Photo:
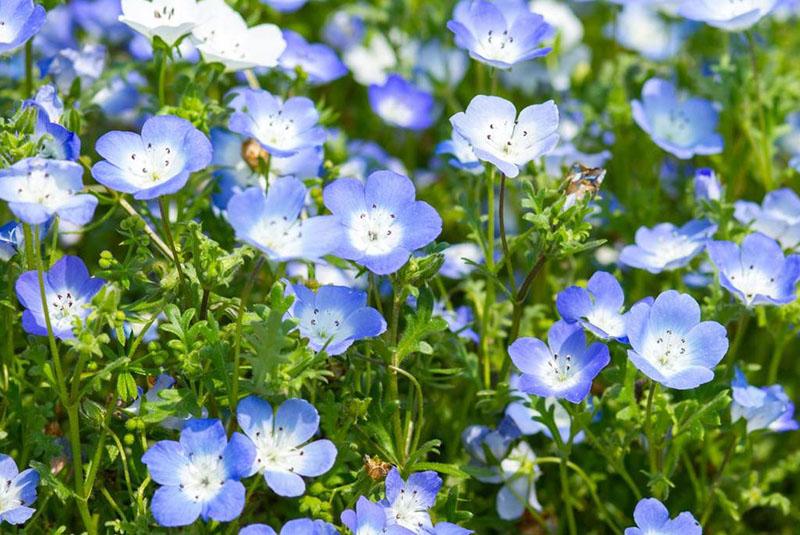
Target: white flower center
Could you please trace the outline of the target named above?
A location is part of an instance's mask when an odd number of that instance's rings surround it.
[[[373,204],[371,210],[358,213],[351,219],[348,231],[348,235],[352,244],[359,250],[368,255],[381,255],[386,254],[394,250],[400,245],[402,237],[402,229],[397,223],[396,214],[390,212]]]
[[[157,183],[166,181],[182,170],[184,161],[182,156],[178,156],[176,152],[172,147],[167,145],[155,146],[149,142],[143,152],[135,152],[130,154],[128,164],[128,171],[136,178],[143,187],[152,187]]]
[[[414,116],[414,110],[403,100],[393,97],[381,99],[378,108],[379,114],[387,121],[400,125],[406,125],[411,122]]]
[[[654,118],[654,129],[659,136],[678,146],[683,147],[691,146],[696,141],[696,133],[693,127],[691,119],[684,110],[679,107],[671,108],[667,114],[661,113]]]
[[[256,448],[256,454],[255,463],[258,472],[262,472],[266,470],[285,471],[293,472],[295,468],[295,463],[299,457],[304,456],[304,452],[287,441],[287,436],[284,432],[284,428],[279,426],[273,432],[257,431],[251,438]]]
[[[517,55],[517,47],[513,46],[515,41],[514,37],[509,35],[509,31],[497,32],[490,30],[478,41],[478,46],[481,50],[481,55],[489,59],[504,61],[509,63],[513,62]]]
[[[255,136],[262,144],[288,148],[292,146],[293,142],[299,133],[297,127],[293,118],[287,118],[283,116],[283,110],[278,110],[275,114],[270,114],[256,123]]]
[[[690,238],[675,231],[668,236],[659,236],[654,245],[649,251],[665,265],[673,261],[692,255],[698,246],[698,243],[694,241]]]
[[[571,355],[559,355],[558,353],[554,353],[551,359],[546,360],[547,365],[551,372],[553,379],[558,383],[563,383],[569,381],[572,377],[574,372]]]
[[[330,341],[332,343],[345,338],[349,335],[349,326],[345,324],[343,315],[340,310],[332,309],[321,310],[317,307],[312,310],[307,311],[301,319],[303,324],[304,329],[309,337],[323,343]]]
[[[46,166],[30,168],[24,179],[18,184],[16,202],[39,204],[51,210],[58,207],[63,203],[74,193],[70,190],[60,188],[56,179],[51,175]]]
[[[752,263],[748,265],[743,265],[737,270],[728,274],[731,283],[744,294],[748,304],[751,303],[756,295],[761,295],[773,297],[778,294],[775,278],[756,268]]]
[[[24,504],[23,503],[19,496],[21,488],[13,484],[13,481],[9,479],[0,479],[0,513],[3,513],[20,506]]]
[[[615,337],[622,336],[625,330],[624,320],[622,315],[610,309],[595,307],[587,314],[586,319],[592,324],[603,330],[607,334]]]
[[[222,455],[191,456],[190,462],[182,468],[179,478],[182,491],[189,499],[195,502],[207,502],[216,496],[226,481],[227,477]]]
[[[51,322],[60,330],[65,330],[71,328],[73,318],[77,316],[80,317],[84,304],[83,300],[76,297],[71,291],[67,290],[66,291],[50,293],[47,297]]]
[[[394,501],[386,510],[387,517],[391,523],[400,525],[411,530],[416,530],[428,524],[430,517],[419,493],[416,489],[412,490],[401,489],[398,495]]]
[[[301,249],[300,245],[303,234],[303,221],[299,218],[290,221],[287,216],[266,218],[254,227],[254,234],[253,238],[260,244],[273,251],[280,256],[291,256]]]
[[[675,333],[672,329],[667,329],[653,340],[651,338],[648,350],[648,354],[656,365],[663,370],[668,371],[680,366],[679,365],[685,361],[689,353],[687,342],[684,334]]]

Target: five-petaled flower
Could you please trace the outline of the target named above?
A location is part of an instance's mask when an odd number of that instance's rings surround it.
[[[376,171],[368,177],[365,184],[356,179],[348,178],[338,179],[325,188],[323,194],[325,204],[338,220],[344,232],[344,239],[332,253],[342,258],[353,260],[379,275],[391,274],[400,269],[408,260],[412,252],[432,242],[441,233],[442,221],[437,212],[427,203],[415,200],[415,187],[409,178],[390,171]]]
[[[12,52],[21,46],[40,30],[46,19],[45,9],[31,0],[4,0],[0,6],[0,56]]]
[[[36,509],[31,507],[37,497],[36,488],[39,482],[39,475],[37,471],[31,468],[19,472],[17,465],[13,458],[4,454],[0,454],[0,526],[4,522],[14,525],[22,524],[31,518]]]
[[[619,256],[619,262],[624,265],[640,269],[644,269],[652,273],[656,274],[666,270],[672,270],[685,266],[706,247],[707,242],[717,230],[717,226],[709,221],[703,220],[691,220],[680,228],[670,223],[660,223],[652,228],[640,227],[635,234],[635,244],[624,247]]]
[[[339,224],[333,216],[316,216],[302,219],[301,215],[307,192],[306,187],[296,178],[288,176],[276,180],[269,188],[266,195],[260,187],[252,187],[234,195],[227,204],[227,218],[236,233],[237,238],[259,249],[271,260],[281,262],[298,259],[314,261],[331,252],[341,243],[342,233]]]
[[[468,51],[473,59],[500,69],[509,69],[518,63],[546,55],[552,48],[540,46],[543,41],[553,36],[555,32],[552,26],[546,23],[541,15],[531,12],[527,2],[523,0],[500,0],[492,2],[485,0],[462,0],[457,4],[452,18],[446,26],[454,33],[456,45]]]
[[[796,287],[800,277],[800,254],[791,254],[786,257],[777,241],[757,232],[746,236],[741,245],[727,241],[713,241],[708,244],[708,252],[719,273],[720,284],[748,307],[758,305],[768,304],[779,305],[791,303],[796,300]]]
[[[586,289],[576,286],[569,287],[559,293],[556,299],[557,308],[563,319],[570,323],[577,322],[600,338],[625,340],[625,322],[624,315],[621,311],[624,304],[624,295],[622,287],[614,276],[606,272],[598,271],[588,281]]]
[[[194,419],[186,422],[178,441],[167,440],[158,442],[149,448],[142,457],[142,462],[146,465],[153,480],[161,486],[154,493],[151,504],[151,512],[160,526],[173,527],[190,525],[199,517],[206,521],[210,519],[227,523],[240,515],[245,505],[245,488],[239,480],[248,475],[256,453],[251,442],[238,432],[233,433],[229,441],[221,422],[215,419]]]
[[[494,165],[509,178],[519,175],[520,169],[531,161],[553,150],[558,142],[559,113],[554,101],[548,101],[542,104],[527,106],[518,115],[514,104],[500,97],[479,95],[472,99],[465,112],[460,112],[452,116],[450,120],[455,132],[465,138],[472,147],[475,156]]]
[[[182,37],[190,33],[198,23],[199,13],[197,0],[121,0],[121,14],[119,20],[148,39],[159,38],[168,46],[173,46]]]
[[[51,327],[55,337],[61,339],[74,339],[73,324],[76,319],[85,320],[91,312],[89,304],[105,283],[103,279],[91,277],[83,261],[76,256],[64,256],[54,264],[43,276],[45,298]],[[37,271],[27,271],[18,278],[15,286],[17,297],[25,309],[22,316],[22,329],[31,334],[44,336],[48,334],[47,323],[43,306]]]
[[[660,294],[653,302],[642,301],[633,306],[627,316],[626,328],[631,348],[627,351],[631,362],[649,378],[667,387],[682,390],[691,389],[712,380],[714,376],[713,368],[721,361],[728,349],[727,329],[715,321],[701,321],[701,310],[697,302],[689,295],[670,290]]]
[[[737,366],[731,386],[732,392],[731,415],[731,421],[735,422],[742,418],[746,419],[746,427],[748,432],[764,429],[779,432],[798,430],[799,424],[794,418],[794,404],[790,399],[781,385],[777,384],[759,388],[749,384],[743,372]]]
[[[391,125],[412,130],[423,130],[431,126],[435,118],[434,108],[435,102],[432,95],[426,91],[418,88],[399,75],[391,74],[383,84],[371,84],[368,90],[370,104],[373,111],[386,122]]]
[[[298,326],[301,336],[309,340],[309,346],[315,351],[325,350],[328,355],[339,355],[352,345],[354,341],[377,336],[386,330],[387,325],[379,311],[367,305],[367,292],[347,287],[330,285],[322,286],[315,292],[302,285],[294,285],[295,300],[288,314],[298,320]]]
[[[774,8],[781,4],[781,0],[683,0],[678,9],[678,14],[688,19],[703,22],[711,26],[730,32],[742,31],[748,29],[770,13]]]
[[[522,373],[518,387],[523,392],[544,397],[552,396],[561,399],[565,399],[573,403],[580,403],[589,393],[593,380],[610,361],[608,346],[596,341],[587,347],[585,334],[580,324],[560,320],[552,325],[548,333],[548,345],[539,339],[527,337],[519,338],[510,345],[508,351],[513,362]]]
[[[426,529],[433,528],[429,511],[433,507],[438,492],[442,484],[442,479],[433,471],[416,472],[410,475],[407,480],[403,480],[398,469],[394,466],[388,474],[385,481],[386,498],[383,502],[388,525],[398,525],[406,528],[416,534],[424,534]]]
[[[192,173],[205,168],[212,160],[212,148],[209,139],[187,120],[170,115],[151,117],[142,126],[141,135],[125,131],[108,132],[98,139],[95,147],[99,155],[105,159],[95,164],[92,169],[92,174],[96,180],[110,189],[133,194],[135,199],[146,200],[177,192],[185,185]]]
[[[307,518],[302,518],[286,522],[281,529],[279,535],[338,535],[339,531],[330,523],[320,520],[315,520]],[[273,528],[264,524],[252,524],[245,527],[239,531],[239,535],[278,535]]]
[[[39,225],[46,223],[52,216],[57,215],[64,220],[77,225],[84,225],[92,219],[98,200],[93,195],[79,193],[83,188],[83,167],[75,162],[60,160],[51,160],[35,157],[24,159],[7,168],[0,170],[0,199],[7,201],[12,212],[26,224]]]
[[[690,512],[680,513],[675,519],[670,519],[669,512],[661,502],[654,498],[646,498],[639,501],[636,506],[633,514],[637,527],[626,528],[623,535],[649,535],[653,534],[666,535],[702,535],[702,529],[700,525]]]
[[[741,224],[748,225],[754,231],[760,232],[776,240],[786,249],[796,249],[800,243],[800,196],[790,188],[783,188],[766,194],[761,205],[753,202],[742,200],[736,201],[734,216]]]
[[[305,400],[294,398],[284,401],[273,415],[273,408],[268,402],[251,395],[239,402],[236,415],[239,425],[255,447],[256,455],[253,457],[247,474],[261,473],[268,485],[277,495],[289,497],[301,496],[305,491],[305,483],[302,476],[315,477],[326,473],[334,464],[337,453],[336,447],[327,439],[309,441],[316,433],[319,427],[319,415],[316,409]]]

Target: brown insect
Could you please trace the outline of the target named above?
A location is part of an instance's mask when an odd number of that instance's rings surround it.
[[[242,143],[241,153],[242,157],[251,168],[251,169],[256,170],[259,166],[259,161],[263,160],[268,163],[270,155],[255,139],[250,138]]]
[[[384,479],[392,468],[391,464],[383,461],[377,457],[371,457],[368,455],[364,455],[364,467],[370,478],[376,481],[379,481]]]
[[[575,201],[582,200],[585,196],[593,197],[598,193],[606,175],[606,170],[603,168],[591,168],[575,162],[572,166],[566,176],[566,195],[574,197]]]

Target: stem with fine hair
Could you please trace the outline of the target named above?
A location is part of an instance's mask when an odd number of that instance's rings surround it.
[[[512,294],[515,294],[517,290],[513,269],[512,260],[510,255],[505,226],[505,211],[506,175],[501,172],[499,195],[499,228],[501,241],[505,263],[509,278],[510,286]]]
[[[53,332],[44,281],[44,268],[40,248],[38,226],[31,231],[29,225],[24,224],[24,232],[26,241],[30,240],[35,261],[43,314],[47,330],[47,334],[57,387],[58,396],[62,405],[67,411],[69,430],[69,440],[72,453],[74,472],[74,485],[78,509],[87,532],[92,535],[96,532],[84,491],[84,482],[80,436],[78,407],[80,399],[72,400],[69,395],[57,343]]]
[[[652,477],[658,470],[657,452],[655,446],[655,441],[653,432],[652,411],[653,404],[658,384],[655,381],[651,380],[646,406],[645,425],[645,432],[648,444],[647,444],[649,464]]]
[[[492,164],[489,171],[487,189],[487,237],[485,262],[489,275],[486,280],[485,296],[481,320],[481,351],[484,388],[491,388],[491,360],[489,355],[490,341],[489,335],[491,319],[490,310],[495,300],[495,291],[493,278],[494,270],[495,201],[494,185],[496,174],[496,169]]]
[[[182,268],[181,261],[177,251],[170,224],[169,217],[169,206],[165,196],[160,196],[159,201],[160,213],[166,239],[172,255],[179,277],[179,284],[182,285],[184,281],[184,274]]]

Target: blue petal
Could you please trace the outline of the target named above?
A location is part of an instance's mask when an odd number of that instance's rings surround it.
[[[204,505],[201,513],[205,521],[207,518],[222,522],[228,522],[233,520],[239,516],[244,509],[245,501],[245,490],[244,486],[240,481],[228,480],[211,500]]]
[[[297,398],[291,398],[282,403],[276,412],[274,425],[276,436],[282,436],[281,444],[288,447],[297,446],[306,442],[317,432],[319,425],[319,416],[317,410],[307,401]]]
[[[273,413],[271,405],[266,401],[254,395],[251,395],[241,400],[238,405],[236,414],[238,424],[245,433],[252,438],[256,436],[256,433],[271,433],[273,426]]]
[[[264,475],[267,485],[278,495],[286,497],[295,497],[303,495],[305,491],[305,483],[299,475],[288,471],[265,470]]]
[[[179,486],[180,482],[180,473],[183,467],[189,462],[184,449],[177,441],[159,441],[148,449],[142,457],[142,463],[146,465],[153,481],[161,485]]]
[[[186,495],[176,486],[165,486],[157,489],[154,494],[150,505],[153,516],[158,524],[165,527],[176,527],[189,525],[196,521],[200,514],[202,508],[201,504],[188,499]]]
[[[647,498],[639,501],[636,506],[633,515],[638,527],[645,531],[652,530],[659,530],[669,519],[669,513],[665,506],[658,500],[654,498]]]
[[[216,419],[190,419],[185,424],[180,436],[180,443],[186,452],[198,455],[216,455],[220,454],[224,451],[227,444],[227,437],[222,423]]]

